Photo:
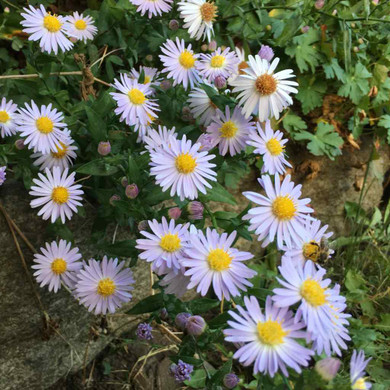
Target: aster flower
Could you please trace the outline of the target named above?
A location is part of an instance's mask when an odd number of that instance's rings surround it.
[[[42,4],[39,8],[34,8],[31,4],[29,8],[24,8],[25,13],[21,13],[21,16],[25,19],[21,21],[21,25],[24,27],[23,32],[30,34],[29,40],[36,41],[40,41],[39,43],[42,51],[45,51],[49,53],[53,52],[57,55],[59,47],[64,53],[73,47],[73,43],[65,36],[66,31],[64,25],[68,18],[66,18],[48,13]]]
[[[231,85],[231,81],[235,80],[238,76],[239,75],[245,74],[244,69],[248,68],[249,66],[247,62],[247,57],[246,57],[244,49],[237,47],[235,47],[235,52],[236,56],[238,59],[238,63],[234,73],[229,77],[228,82]]]
[[[30,107],[29,103],[25,103],[25,108],[20,108],[16,121],[18,125],[18,131],[22,137],[26,137],[24,140],[24,144],[28,146],[29,149],[33,149],[34,153],[39,152],[47,155],[50,151],[57,152],[57,147],[61,147],[61,141],[65,142],[69,134],[62,130],[66,130],[66,125],[63,121],[64,117],[62,112],[58,112],[56,108],[52,109],[52,105],[51,102],[48,106],[42,105],[39,109],[33,100]]]
[[[67,242],[64,240],[60,240],[58,244],[54,241],[50,243],[46,243],[44,248],[40,248],[41,253],[35,254],[34,257],[32,268],[37,271],[33,273],[38,283],[40,283],[40,287],[48,285],[49,292],[50,291],[54,290],[55,294],[61,287],[61,281],[69,288],[74,288],[77,280],[76,276],[82,266],[82,262],[78,261],[83,257],[79,252],[79,247],[71,248],[71,243]]]
[[[242,218],[250,221],[249,230],[254,230],[259,240],[264,240],[262,246],[265,247],[276,238],[278,247],[281,248],[285,241],[287,247],[292,249],[293,245],[298,245],[301,241],[300,237],[304,237],[304,223],[308,217],[307,213],[313,212],[313,209],[306,206],[310,202],[310,198],[300,199],[302,185],[295,186],[291,180],[291,176],[287,175],[281,184],[279,174],[275,173],[275,184],[273,185],[269,175],[264,175],[258,181],[265,188],[266,196],[253,192],[243,192],[245,197],[259,206],[251,209],[247,212],[249,213]]]
[[[163,54],[159,56],[164,66],[162,72],[166,72],[168,73],[167,77],[174,79],[173,86],[183,84],[184,89],[190,88],[201,81],[196,67],[199,54],[194,54],[190,44],[185,48],[185,41],[178,38],[176,38],[176,43],[168,39],[161,48]]]
[[[144,74],[144,79],[143,84],[155,84],[160,82],[162,81],[158,77],[160,73],[157,68],[146,67],[144,66],[140,66],[138,71],[134,68],[131,69],[130,74],[131,78],[132,78],[138,81],[143,70]]]
[[[225,113],[219,110],[209,126],[208,126],[206,130],[213,138],[213,145],[219,145],[219,153],[223,156],[228,153],[232,156],[244,150],[250,134],[254,129],[254,123],[244,117],[240,108],[241,107],[236,106],[232,115],[231,115],[229,106],[225,106]]]
[[[2,166],[1,168],[0,166],[0,186],[3,185],[6,180],[6,166]]]
[[[199,149],[200,150],[205,151],[209,151],[214,148],[215,145],[214,138],[211,134],[206,133],[202,133],[198,138],[196,142],[197,143],[198,143],[201,145]]]
[[[75,152],[78,148],[74,145],[73,146],[74,140],[70,136],[70,131],[64,130],[67,136],[66,140],[60,141],[60,145],[56,147],[56,152],[51,151],[51,152],[47,154],[37,153],[31,155],[32,158],[35,158],[34,165],[39,167],[40,170],[44,170],[47,168],[51,169],[55,166],[59,167],[63,170],[73,165],[73,161],[77,156]]]
[[[128,268],[124,267],[125,262],[118,263],[118,259],[107,258],[105,255],[100,263],[94,259],[90,259],[79,272],[75,293],[81,304],[87,307],[89,312],[94,311],[95,314],[114,313],[122,304],[130,301],[132,297],[130,291],[134,288],[131,286],[134,282],[132,271]]]
[[[204,89],[195,87],[190,93],[188,101],[191,112],[194,118],[198,118],[200,124],[206,126],[210,124],[213,118],[216,114],[217,107],[211,100],[207,94]],[[211,87],[216,91],[215,87]]]
[[[179,382],[185,382],[183,381],[188,380],[191,378],[191,374],[193,370],[193,366],[190,364],[186,363],[181,360],[179,360],[177,365],[175,364],[171,365],[170,370],[171,372],[174,376],[176,381]]]
[[[262,45],[258,54],[261,59],[264,59],[268,61],[268,62],[272,62],[271,61],[274,56],[274,52],[273,49],[269,46],[265,45]]]
[[[137,328],[136,333],[138,339],[143,340],[149,340],[153,339],[152,331],[153,329],[151,325],[147,323],[140,323]]]
[[[334,323],[337,313],[332,306],[338,306],[340,299],[337,289],[329,289],[330,279],[323,279],[326,272],[321,266],[317,271],[311,261],[307,261],[303,267],[296,267],[290,262],[285,261],[278,267],[283,279],[276,278],[284,288],[277,288],[273,290],[274,294],[273,299],[277,307],[287,307],[299,302],[299,306],[296,315],[298,319],[302,318],[307,327],[308,332],[310,332],[313,339],[321,338],[323,340],[327,340],[331,335],[332,329],[335,329]]]
[[[82,206],[81,202],[83,193],[81,184],[75,184],[75,173],[68,174],[68,169],[61,170],[61,168],[56,166],[51,170],[45,168],[45,175],[38,173],[39,179],[33,179],[34,184],[31,188],[30,195],[37,198],[30,202],[30,206],[33,208],[44,206],[38,211],[38,216],[42,216],[44,220],[51,218],[52,224],[60,217],[63,224],[67,220],[72,218],[73,213],[77,213],[77,206]]]
[[[257,55],[254,57],[249,55],[249,67],[243,70],[245,74],[240,75],[234,80],[229,83],[234,86],[233,93],[238,92],[239,104],[243,106],[243,113],[247,118],[252,114],[258,115],[260,122],[272,117],[279,118],[279,113],[286,107],[292,103],[292,99],[289,93],[297,93],[298,91],[293,87],[298,85],[297,82],[286,80],[293,77],[291,68],[274,74],[274,72],[279,62],[279,58],[275,58],[270,64],[267,60],[261,58]]]
[[[161,280],[159,284],[163,287],[166,294],[173,294],[180,299],[187,291],[187,289],[190,279],[189,277],[185,275],[185,268],[181,266],[178,270],[175,266],[168,270],[168,271]]]
[[[262,311],[256,298],[252,297],[244,297],[245,309],[240,306],[237,306],[238,313],[229,310],[230,315],[235,321],[227,321],[230,328],[224,329],[225,340],[234,343],[246,343],[239,348],[233,357],[237,359],[245,366],[254,365],[254,374],[260,373],[269,374],[272,378],[279,370],[286,376],[288,376],[287,366],[293,369],[298,373],[302,372],[301,367],[307,367],[310,360],[314,352],[300,345],[295,339],[305,338],[306,333],[300,329],[306,327],[304,323],[294,319],[293,312],[285,308],[281,309],[272,304],[271,296],[267,296],[264,313]]]
[[[328,224],[321,227],[321,221],[317,220],[306,220],[304,227],[304,235],[300,237],[299,244],[290,249],[286,247],[280,248],[285,251],[285,257],[291,258],[294,263],[304,264],[305,261],[310,260],[316,263],[321,260],[326,260],[334,251],[328,248],[325,242],[328,238],[332,236],[333,232],[325,233],[328,228]]]
[[[264,131],[259,123],[257,123],[257,132],[251,132],[249,139],[247,142],[248,145],[255,147],[254,153],[262,154],[264,164],[262,169],[262,173],[268,173],[273,176],[275,173],[284,174],[285,172],[285,166],[292,167],[292,165],[286,160],[284,151],[285,145],[288,141],[287,139],[283,139],[283,133],[278,130],[274,131],[271,127],[270,121],[268,119],[265,123],[265,127]]]
[[[358,351],[354,350],[351,358],[350,367],[350,372],[351,388],[354,390],[364,390],[372,388],[372,383],[366,381],[364,377],[366,373],[365,370],[367,365],[371,359],[371,358],[365,360],[365,355],[363,350]]]
[[[16,134],[17,131],[15,119],[17,115],[16,113],[17,109],[17,105],[11,100],[7,102],[4,96],[1,101],[0,108],[0,135],[2,138]]]
[[[152,18],[154,16],[160,15],[160,16],[164,13],[168,12],[172,9],[171,4],[174,0],[129,0],[133,5],[138,6],[137,11],[141,13],[141,16],[144,16],[147,11],[148,13],[148,18]]]
[[[89,16],[85,16],[81,13],[80,15],[76,10],[72,15],[67,17],[67,20],[64,25],[64,29],[67,35],[75,38],[80,41],[87,42],[87,40],[92,40],[96,34],[98,30],[94,24],[94,19]]]
[[[169,269],[175,269],[180,270],[181,267],[179,261],[182,257],[186,246],[188,242],[188,231],[189,223],[184,225],[180,224],[176,225],[174,220],[167,221],[163,216],[161,223],[156,222],[158,220],[148,221],[152,233],[145,231],[139,232],[147,239],[138,239],[137,242],[136,248],[142,251],[139,256],[140,258],[149,262],[153,262],[153,267],[156,272],[160,274],[163,274],[169,271]]]
[[[181,140],[171,137],[168,144],[163,145],[163,148],[150,153],[151,157],[151,175],[156,177],[156,183],[160,185],[164,191],[171,187],[170,196],[177,194],[181,200],[187,198],[192,200],[198,198],[198,191],[204,194],[206,193],[206,188],[212,188],[207,180],[216,181],[216,172],[211,169],[216,165],[208,162],[216,156],[210,155],[205,151],[199,151],[201,144],[195,144],[193,146],[191,141],[186,139],[185,134]]]
[[[214,2],[209,2],[205,0],[189,0],[185,1],[178,2],[178,11],[180,12],[180,16],[184,21],[185,23],[183,27],[187,28],[191,38],[195,38],[197,40],[207,37],[208,41],[210,41],[213,34],[214,36],[213,23],[217,15],[218,8]]]
[[[147,125],[152,120],[157,117],[155,111],[159,111],[157,103],[149,97],[153,92],[149,84],[140,84],[137,80],[131,79],[127,74],[120,74],[120,82],[115,78],[113,86],[120,93],[114,92],[109,93],[117,103],[118,107],[115,109],[115,113],[120,116],[120,121],[125,121],[126,124],[132,126],[137,125]]]
[[[239,61],[238,57],[235,54],[235,52],[231,52],[229,48],[223,49],[219,48],[211,54],[201,54],[199,62],[197,66],[200,75],[204,78],[208,79],[209,82],[214,81],[216,77],[221,76],[226,79],[232,75],[236,71]]]
[[[197,286],[197,291],[203,296],[207,293],[211,284],[215,293],[220,301],[224,297],[229,301],[231,296],[236,296],[240,295],[240,289],[246,292],[246,286],[253,286],[248,280],[257,274],[242,263],[254,257],[251,253],[240,251],[232,247],[236,234],[236,230],[228,236],[225,232],[220,236],[217,231],[207,228],[205,236],[199,229],[198,234],[190,234],[190,246],[185,249],[186,257],[181,260],[181,264],[188,269],[184,275],[192,277],[187,289]]]
[[[145,137],[144,140],[145,144],[145,148],[150,151],[155,151],[159,149],[163,145],[168,144],[170,137],[177,138],[177,134],[175,131],[175,127],[169,129],[164,126],[158,126],[158,131],[151,129]]]

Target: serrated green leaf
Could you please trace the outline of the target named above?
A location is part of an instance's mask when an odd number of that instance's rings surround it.
[[[338,93],[340,96],[349,97],[354,104],[358,104],[361,99],[369,92],[370,88],[368,79],[372,77],[372,75],[366,68],[363,64],[357,63],[354,70],[353,74],[347,74],[345,84],[339,88]]]
[[[283,125],[284,129],[291,133],[301,130],[303,130],[307,129],[307,126],[304,120],[300,117],[290,112],[288,115],[283,118]]]
[[[326,83],[315,79],[314,77],[309,77],[305,76],[298,79],[299,87],[299,91],[296,96],[298,100],[302,103],[302,110],[305,115],[315,108],[321,106],[323,101],[323,96],[327,88]]]

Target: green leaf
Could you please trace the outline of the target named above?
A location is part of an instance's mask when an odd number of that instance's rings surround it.
[[[298,79],[299,87],[298,86],[299,91],[296,96],[298,100],[302,103],[302,110],[305,115],[315,108],[321,106],[323,101],[323,96],[326,91],[327,87],[325,82],[318,81],[313,77],[303,76]]]
[[[131,309],[126,313],[129,314],[134,315],[137,314],[142,314],[152,312],[160,309],[165,306],[164,305],[163,294],[161,293],[157,293],[159,294],[152,295],[146,298],[139,302]]]
[[[232,359],[229,359],[211,378],[208,382],[208,387],[215,388],[216,388],[216,385],[221,385],[223,381],[224,376],[230,373],[232,369]]]
[[[206,312],[213,308],[218,306],[220,302],[215,299],[201,298],[200,299],[196,299],[192,300],[188,303],[188,307],[190,311],[194,314],[201,314]]]
[[[338,95],[350,98],[354,104],[358,104],[363,97],[368,94],[370,88],[368,79],[372,77],[372,75],[366,68],[363,64],[357,63],[354,70],[354,74],[347,74],[345,84],[338,89]]]
[[[108,255],[117,257],[131,257],[136,256],[138,252],[136,248],[135,247],[136,244],[134,240],[126,240],[124,241],[119,241],[112,244],[105,242],[99,242],[97,246],[99,250],[100,249],[105,251],[104,252]]]
[[[390,115],[386,114],[387,115],[382,115],[378,123],[378,126],[381,126],[387,129],[388,133],[387,138],[389,145],[390,143]]]
[[[213,182],[212,185],[213,187],[207,191],[207,196],[202,196],[208,200],[219,202],[222,202],[234,205],[238,204],[237,203],[233,195],[225,189],[222,185],[217,182]]]
[[[345,82],[346,78],[345,72],[343,68],[341,68],[336,58],[332,58],[331,62],[326,64],[323,64],[324,72],[325,70],[325,75],[327,79],[337,78],[340,82]]]
[[[96,176],[110,176],[118,172],[118,170],[119,170],[117,166],[110,165],[106,163],[103,159],[98,159],[89,162],[81,166],[76,169],[76,172],[89,175]]]
[[[346,288],[351,292],[353,292],[357,290],[362,290],[360,289],[365,288],[365,281],[361,274],[349,269],[346,275],[345,284]]]
[[[301,117],[290,112],[288,115],[283,118],[283,125],[284,129],[291,133],[292,133],[298,130],[303,130],[307,129],[307,126],[304,120],[303,121]]]
[[[195,370],[191,373],[191,377],[189,381],[187,380],[183,382],[188,386],[192,388],[198,389],[202,389],[205,387],[207,375],[206,371],[203,369],[197,369],[199,370]]]

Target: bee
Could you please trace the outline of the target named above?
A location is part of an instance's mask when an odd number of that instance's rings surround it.
[[[319,243],[313,240],[305,244],[303,248],[303,254],[306,259],[317,263],[321,265],[325,264],[328,260],[330,255],[333,251],[331,251],[328,240],[324,236]]]

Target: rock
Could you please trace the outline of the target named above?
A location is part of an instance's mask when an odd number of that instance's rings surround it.
[[[56,294],[48,292],[47,288],[42,288],[33,280],[33,290],[14,244],[11,233],[3,216],[0,211],[0,302],[1,324],[0,347],[0,386],[1,390],[38,389],[45,389],[67,374],[80,370],[104,348],[112,339],[113,335],[132,328],[139,319],[119,313],[107,316],[109,333],[99,335],[101,324],[101,318],[91,314],[66,291],[62,289]],[[29,205],[30,197],[22,185],[9,179],[0,189],[0,200],[7,212],[34,246],[38,249],[44,244],[45,227],[49,224],[36,215],[36,210],[32,210]],[[75,236],[75,245],[79,247],[85,260],[96,254],[94,248],[88,241],[93,218],[93,211],[87,208],[87,218],[75,216],[69,225]],[[149,277],[148,268],[144,262],[139,262],[134,271],[136,282],[133,300],[129,307],[149,294]],[[29,275],[33,273],[31,267],[33,254],[18,237],[27,264]],[[38,304],[34,289],[38,294],[44,307],[51,319],[50,327],[44,329],[43,313]],[[94,334],[90,332],[91,326],[95,329]]]

